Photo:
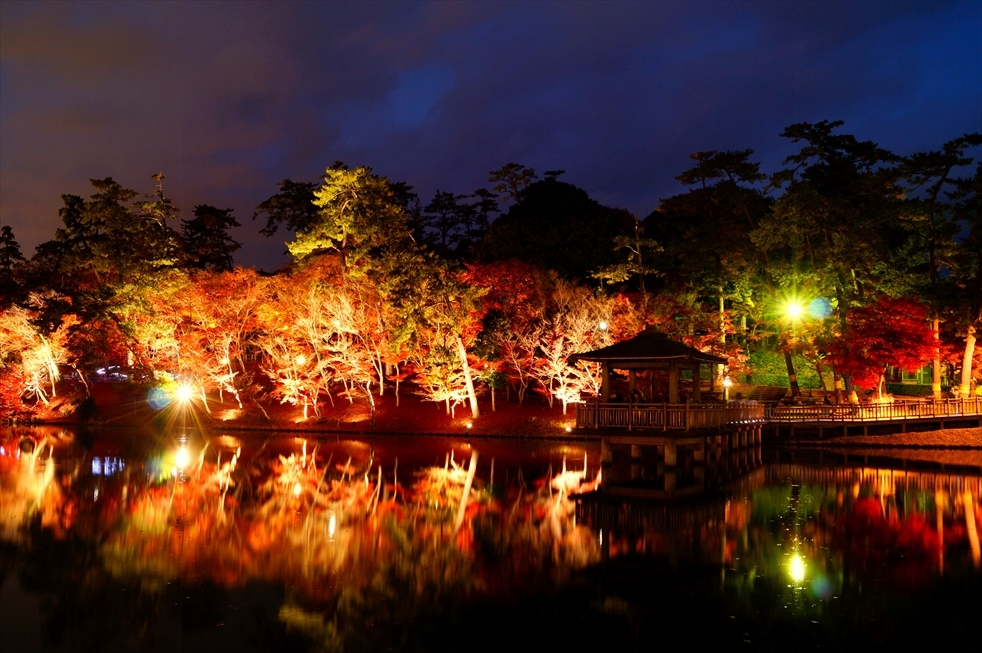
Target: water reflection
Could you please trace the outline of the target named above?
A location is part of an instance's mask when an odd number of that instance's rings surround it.
[[[45,596],[38,624],[48,644],[73,642],[68,649],[89,647],[95,620],[114,614],[101,633],[119,650],[146,650],[174,633],[210,632],[235,622],[232,605],[264,615],[261,636],[241,636],[253,626],[239,625],[240,649],[378,650],[388,648],[462,648],[443,639],[478,629],[482,641],[463,648],[492,649],[548,612],[579,618],[579,631],[544,629],[543,640],[635,646],[657,642],[659,626],[715,623],[712,639],[775,645],[786,633],[811,633],[813,644],[900,642],[904,618],[946,608],[940,623],[958,622],[966,612],[936,592],[979,587],[980,478],[939,472],[764,463],[759,450],[746,450],[702,464],[683,459],[675,470],[631,461],[642,469],[599,469],[599,447],[581,443],[533,446],[489,441],[466,443],[437,439],[321,442],[311,439],[268,440],[231,435],[123,443],[100,439],[85,448],[69,433],[29,434],[37,445],[28,453],[17,446],[24,433],[7,430],[0,439],[0,579],[5,602]],[[91,604],[106,605],[96,617]]]

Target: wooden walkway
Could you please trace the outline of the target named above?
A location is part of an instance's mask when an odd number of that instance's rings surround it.
[[[576,408],[576,426],[581,429],[608,429],[682,431],[726,428],[745,425],[770,425],[779,430],[783,425],[791,429],[800,428],[842,428],[844,433],[854,426],[866,426],[880,424],[899,425],[903,432],[910,423],[932,422],[941,424],[974,422],[982,427],[982,396],[963,399],[949,399],[933,401],[901,401],[885,404],[802,405],[790,406],[744,402],[701,404],[602,403],[598,402],[578,404]]]
[[[820,437],[825,429],[842,429],[843,435],[848,434],[850,427],[862,427],[865,435],[869,426],[882,425],[900,426],[901,432],[905,432],[909,424],[936,423],[943,429],[946,423],[976,424],[982,428],[982,397],[972,397],[964,399],[952,399],[920,401],[899,401],[883,404],[817,405],[787,406],[769,406],[765,413],[765,421],[780,433],[782,427],[788,428],[793,436],[795,429],[818,430]]]

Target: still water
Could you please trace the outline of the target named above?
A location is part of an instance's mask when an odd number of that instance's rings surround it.
[[[855,649],[925,643],[973,651],[982,648],[982,578],[978,527],[982,516],[979,475],[889,465],[788,462],[788,453],[756,448],[701,465],[680,456],[678,468],[667,470],[654,459],[616,459],[599,477],[600,443],[395,437],[355,440],[296,438],[254,433],[152,435],[144,432],[78,433],[57,429],[0,429],[0,651],[349,651],[652,650],[671,645],[729,645],[745,650]]]

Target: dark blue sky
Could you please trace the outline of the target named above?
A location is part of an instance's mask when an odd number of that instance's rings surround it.
[[[26,255],[55,232],[61,193],[90,194],[89,178],[111,176],[142,193],[153,190],[152,173],[165,172],[165,190],[188,215],[198,202],[233,208],[243,227],[234,236],[245,243],[237,262],[272,269],[282,263],[283,237],[263,238],[250,214],[284,177],[312,181],[337,159],[414,185],[426,203],[437,188],[465,194],[486,185],[487,172],[513,160],[543,170],[560,168],[596,200],[643,216],[681,188],[673,178],[688,166],[688,154],[699,150],[752,148],[769,172],[794,148],[777,134],[793,122],[843,119],[846,131],[902,154],[938,148],[947,140],[982,128],[982,2],[733,2],[337,3],[33,3],[4,1],[0,3],[0,223],[11,225]]]

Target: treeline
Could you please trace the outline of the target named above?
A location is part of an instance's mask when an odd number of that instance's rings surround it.
[[[316,183],[288,180],[253,213],[267,236],[286,230],[291,263],[271,276],[233,267],[232,256],[239,246],[228,234],[238,222],[230,210],[201,204],[184,220],[163,192],[162,175],[146,198],[110,179],[94,180],[92,197],[63,196],[62,228],[27,261],[8,226],[0,229],[0,399],[9,414],[48,402],[61,369],[71,367],[84,383],[96,370],[118,365],[151,384],[181,379],[205,393],[218,390],[245,402],[271,395],[319,414],[324,403],[362,395],[373,406],[375,396],[409,378],[421,394],[452,409],[465,402],[476,416],[479,393],[514,392],[521,402],[530,389],[566,405],[598,391],[598,372],[587,364],[566,365],[568,356],[633,335],[647,324],[730,360],[729,374],[741,373],[749,347],[769,346],[785,353],[794,393],[793,357],[804,358],[855,401],[855,388],[880,388],[886,366],[916,369],[931,360],[960,372],[960,391],[972,391],[975,334],[982,320],[982,223],[979,206],[980,167],[967,177],[982,136],[971,133],[944,144],[939,150],[901,156],[837,131],[841,122],[791,125],[781,134],[798,148],[777,172],[763,174],[751,150],[696,152],[693,167],[676,177],[689,191],[666,199],[644,219],[601,205],[552,170],[539,177],[534,169],[512,163],[488,175],[491,186],[464,195],[439,190],[425,206],[411,186],[336,162]]]

